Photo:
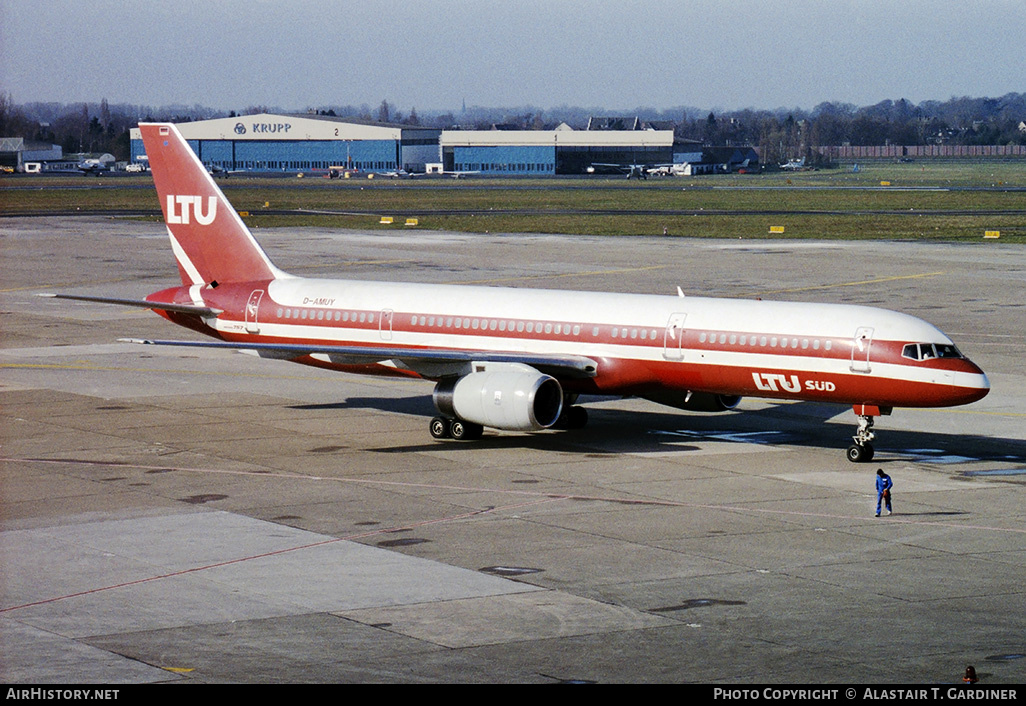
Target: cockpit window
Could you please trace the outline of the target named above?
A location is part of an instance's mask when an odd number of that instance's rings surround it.
[[[962,358],[963,356],[954,345],[948,344],[918,343],[907,344],[903,347],[902,356],[908,358],[915,360],[928,360],[936,358]]]

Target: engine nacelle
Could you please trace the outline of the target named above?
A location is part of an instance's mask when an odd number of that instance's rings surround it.
[[[741,400],[741,396],[709,393],[688,392],[684,394],[663,393],[650,396],[646,395],[645,399],[680,409],[703,412],[720,412],[732,410],[737,407]]]
[[[551,427],[559,419],[563,403],[563,391],[557,380],[525,365],[503,364],[488,366],[483,370],[462,377],[439,380],[433,394],[434,404],[442,414],[493,428],[516,431],[540,430]]]

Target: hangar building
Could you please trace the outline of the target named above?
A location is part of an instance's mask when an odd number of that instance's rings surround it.
[[[597,163],[620,164],[643,164],[672,163],[674,159],[674,138],[672,130],[574,130],[567,128],[548,131],[520,130],[490,130],[482,131],[446,130],[441,133],[441,162],[447,171],[470,171],[493,175],[529,175],[584,174],[589,166]]]
[[[694,160],[694,145],[675,144],[673,130],[629,129],[602,129],[574,130],[564,125],[555,130],[447,130],[356,121],[349,119],[310,114],[285,115],[262,114],[180,123],[176,125],[204,165],[228,171],[317,172],[337,166],[366,172],[404,170],[411,172],[437,171],[439,165],[446,171],[478,172],[485,175],[525,175],[584,174],[592,164],[668,164]],[[137,127],[131,131],[131,161],[145,163],[144,147]]]
[[[36,142],[30,142],[20,137],[5,137],[0,139],[0,166],[9,167],[19,172],[25,171],[25,162],[35,162],[58,161],[63,157],[61,146]]]
[[[337,166],[364,171],[395,170],[400,168],[423,173],[426,164],[438,162],[439,129],[380,124],[365,124],[328,116],[257,114],[253,115],[180,123],[176,126],[204,164],[227,170],[297,172],[324,170]],[[134,127],[131,131],[131,162],[146,162],[145,153],[139,129]]]

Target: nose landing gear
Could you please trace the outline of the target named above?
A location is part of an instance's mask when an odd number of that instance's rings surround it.
[[[890,407],[880,407],[868,405],[854,405],[853,409],[858,418],[858,427],[856,433],[852,438],[854,442],[846,451],[846,456],[849,461],[856,463],[872,461],[874,455],[874,449],[871,442],[876,436],[872,429],[874,425],[875,416],[888,415],[893,411]]]
[[[874,455],[874,448],[870,442],[875,438],[875,433],[871,430],[875,420],[872,416],[864,415],[858,415],[859,422],[857,431],[853,438],[854,442],[847,450],[846,455],[849,461],[857,463],[871,461]]]

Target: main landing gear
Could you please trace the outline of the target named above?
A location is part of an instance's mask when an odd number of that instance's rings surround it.
[[[482,438],[484,428],[482,425],[458,419],[450,419],[446,417],[436,416],[430,422],[429,429],[431,436],[436,439],[475,440]]]
[[[481,424],[460,419],[441,416],[434,416],[429,423],[429,431],[432,437],[439,440],[450,439],[461,441],[468,441],[477,440],[482,437],[484,428]],[[588,415],[586,408],[574,405],[565,405],[557,421],[549,428],[560,430],[580,429],[587,425]]]
[[[871,461],[874,456],[874,449],[871,442],[876,436],[873,430],[875,416],[888,415],[892,412],[890,407],[879,407],[867,405],[854,405],[853,408],[858,418],[858,427],[856,433],[852,438],[854,442],[846,451],[846,456],[849,461],[856,463]]]

